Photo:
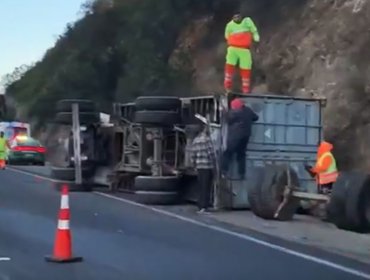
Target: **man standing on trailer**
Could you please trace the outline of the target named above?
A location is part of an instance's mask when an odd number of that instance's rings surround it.
[[[239,64],[240,72],[242,80],[242,92],[247,95],[250,91],[251,76],[252,62],[252,57],[250,49],[252,45],[252,41],[259,42],[260,38],[257,28],[251,18],[247,17],[243,19],[241,13],[236,13],[231,20],[226,26],[225,31],[225,36],[228,46],[226,60],[224,79],[224,86],[227,93],[232,92],[232,82],[235,69],[237,64]]]
[[[328,142],[324,141],[319,144],[317,154],[317,158],[316,163],[314,167],[307,165],[305,167],[308,172],[314,177],[316,177],[317,182],[318,186],[318,192],[325,194],[330,194],[332,189],[333,185],[337,179],[338,175],[338,169],[337,171],[336,161],[332,153],[333,145]]]

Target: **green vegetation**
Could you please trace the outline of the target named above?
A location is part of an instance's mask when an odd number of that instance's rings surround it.
[[[168,95],[174,94],[179,89],[187,92],[191,85],[191,70],[184,71],[172,68],[169,63],[169,59],[176,46],[179,34],[189,21],[197,16],[213,14],[218,10],[223,10],[222,4],[230,6],[230,1],[224,0],[135,0],[128,0],[104,1],[88,1],[83,7],[84,17],[73,25],[68,25],[65,32],[57,41],[54,47],[48,50],[42,60],[20,74],[20,78],[8,81],[6,95],[15,100],[25,116],[43,123],[52,118],[54,113],[54,105],[57,100],[65,98],[86,98],[93,99],[101,105],[103,110],[110,111],[112,101],[128,101],[139,95],[149,95],[153,94]]]

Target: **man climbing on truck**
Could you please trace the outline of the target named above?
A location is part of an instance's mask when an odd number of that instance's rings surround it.
[[[239,179],[243,181],[245,177],[246,163],[246,151],[250,136],[253,123],[259,120],[258,115],[240,99],[237,98],[231,101],[231,109],[227,115],[228,134],[227,141],[227,145],[226,149],[223,154],[222,163],[222,171],[224,175],[227,174],[231,161],[235,154],[238,166]]]
[[[228,45],[226,57],[226,61],[224,79],[224,86],[227,93],[231,93],[232,89],[232,81],[236,66],[239,64],[241,79],[242,77],[242,92],[247,95],[250,91],[252,61],[252,57],[250,49],[253,41],[258,43],[260,40],[260,36],[256,26],[250,17],[245,17],[243,20],[241,13],[236,13],[231,20],[226,26],[225,31],[225,38]]]

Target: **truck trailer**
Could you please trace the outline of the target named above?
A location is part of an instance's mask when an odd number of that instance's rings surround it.
[[[91,191],[95,186],[104,187],[110,192],[119,192],[138,203],[159,205],[175,204],[185,201],[196,202],[198,192],[196,183],[197,175],[189,159],[189,148],[195,136],[200,118],[209,126],[216,154],[219,162],[224,148],[227,125],[225,121],[225,111],[226,97],[222,95],[204,96],[183,98],[158,96],[143,96],[130,103],[115,103],[109,115],[101,115],[95,103],[88,100],[62,100],[57,103],[56,123],[72,126],[66,165],[52,167],[52,174],[59,187],[67,183],[72,191]],[[306,171],[303,165],[315,163],[317,147],[323,138],[322,123],[322,113],[326,100],[273,95],[250,95],[237,95],[259,115],[259,121],[254,124],[250,141],[246,152],[247,168],[245,180],[240,180],[235,176],[236,164],[233,164],[228,175],[222,177],[219,171],[213,187],[213,204],[216,209],[230,210],[239,209],[249,209],[260,218],[286,221],[291,220],[303,201],[312,201],[326,205],[328,219],[340,228],[360,232],[367,232],[370,228],[370,202],[369,175],[356,172],[341,172],[330,196],[318,193],[317,184]]]

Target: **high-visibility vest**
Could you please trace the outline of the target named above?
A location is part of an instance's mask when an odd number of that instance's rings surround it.
[[[318,160],[318,166],[321,166],[325,157],[329,156],[332,160],[332,162],[328,169],[326,171],[318,173],[318,181],[320,185],[332,183],[336,181],[338,176],[338,172],[335,159],[331,152],[327,152],[323,154],[322,154]]]
[[[259,42],[259,35],[256,27],[253,21],[249,18],[245,18],[241,23],[237,23],[231,20],[227,25],[225,31],[225,37],[227,41],[229,46],[241,48],[250,48],[252,44],[253,36]]]
[[[5,152],[6,150],[7,145],[5,144],[7,143],[5,138],[0,138],[0,153]]]

